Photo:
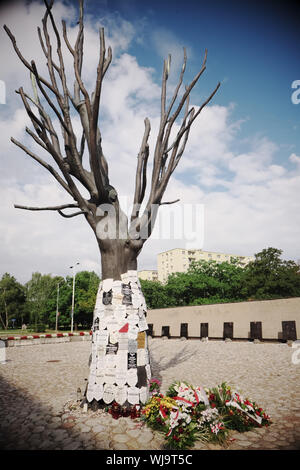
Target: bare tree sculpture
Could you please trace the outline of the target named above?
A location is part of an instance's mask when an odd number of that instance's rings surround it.
[[[50,154],[56,166],[52,166],[23,144],[13,138],[10,140],[51,173],[56,180],[73,199],[75,203],[45,207],[31,207],[15,205],[18,209],[56,211],[64,217],[84,216],[94,233],[101,253],[102,279],[121,280],[124,273],[137,270],[137,258],[146,240],[151,234],[159,205],[166,204],[162,199],[171,176],[175,170],[184,152],[191,127],[202,110],[210,101],[218,90],[220,83],[197,110],[189,106],[189,95],[206,68],[207,50],[200,70],[193,79],[185,88],[181,98],[178,97],[183,81],[187,60],[185,49],[181,72],[171,100],[167,104],[167,82],[170,69],[171,55],[164,62],[161,91],[161,108],[160,123],[153,155],[153,166],[149,196],[142,214],[140,209],[145,197],[147,181],[147,164],[150,153],[148,142],[150,131],[150,122],[147,117],[144,122],[145,127],[137,161],[133,208],[130,221],[121,209],[117,191],[109,183],[108,164],[103,152],[101,133],[98,120],[100,107],[100,100],[103,80],[112,60],[112,51],[109,46],[106,52],[104,29],[100,29],[100,51],[94,90],[90,94],[86,88],[82,78],[84,27],[83,1],[79,2],[79,21],[78,33],[75,45],[71,46],[67,33],[66,23],[62,21],[64,41],[74,61],[74,93],[67,82],[62,46],[62,41],[52,13],[53,0],[49,2],[45,1],[46,10],[42,22],[42,30],[38,27],[38,35],[42,50],[46,58],[49,77],[45,78],[39,72],[34,60],[28,61],[19,50],[14,36],[6,24],[4,27],[20,60],[30,72],[33,90],[33,98],[23,91],[22,87],[17,90],[35,131],[26,127],[26,131],[39,146]],[[78,113],[82,127],[82,134],[79,139],[75,134],[72,119],[74,110]],[[104,224],[116,226],[116,237],[103,236],[103,231],[98,229]],[[56,41],[57,58],[53,58],[53,48],[48,30],[49,22],[52,27]],[[55,129],[50,113],[59,120],[64,147]],[[82,159],[86,143],[89,156],[89,168],[84,168]],[[171,140],[171,130],[181,116],[180,128],[175,137]],[[80,193],[78,182],[90,193],[88,200]],[[64,209],[78,209],[70,214]],[[50,111],[46,111],[44,104]]]

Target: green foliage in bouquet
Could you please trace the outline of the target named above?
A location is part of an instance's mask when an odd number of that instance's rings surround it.
[[[209,389],[209,401],[211,407],[216,407],[222,415],[224,423],[227,429],[236,430],[240,432],[244,432],[256,427],[268,426],[270,423],[270,418],[261,407],[258,406],[255,402],[243,397],[236,391],[232,391],[230,387],[226,383],[222,383],[221,386]]]

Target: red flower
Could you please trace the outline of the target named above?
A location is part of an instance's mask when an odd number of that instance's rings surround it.
[[[211,407],[214,408],[216,407],[216,404],[215,403],[211,403]]]
[[[215,400],[215,395],[214,394],[210,394],[209,396],[209,400],[211,401]]]
[[[184,432],[183,428],[181,426],[180,428],[179,426],[178,431],[180,434]]]
[[[178,436],[174,435],[173,436],[173,441],[174,439],[177,443],[180,439]]]

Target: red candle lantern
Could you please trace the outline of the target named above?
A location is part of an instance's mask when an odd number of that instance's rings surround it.
[[[134,405],[132,408],[131,406],[130,415],[131,419],[135,419],[136,417],[136,409]]]
[[[130,411],[127,406],[123,406],[122,409],[122,416],[124,417],[128,417],[130,415]]]
[[[118,403],[114,401],[111,408],[112,417],[115,419],[118,419],[120,416],[120,407]]]
[[[136,413],[136,418],[140,418],[141,414],[140,405],[135,405],[135,411],[136,409],[135,415]]]

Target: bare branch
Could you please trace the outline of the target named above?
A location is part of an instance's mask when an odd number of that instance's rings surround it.
[[[15,208],[20,209],[32,211],[56,211],[62,216],[66,218],[70,218],[74,217],[78,215],[86,214],[86,211],[79,211],[75,213],[70,214],[66,214],[62,212],[62,209],[69,208],[75,208],[79,206],[76,204],[67,204],[59,206],[39,207],[33,207],[18,205],[14,205]]]
[[[20,51],[17,46],[15,37],[14,36],[6,25],[4,25],[4,28],[9,37],[10,38],[15,51],[23,64],[32,72],[33,72],[32,64],[31,66],[28,61],[23,57]],[[39,75],[38,77],[40,81],[41,82],[45,85],[57,96],[57,92],[50,83],[41,76]]]
[[[79,211],[75,213],[71,214],[65,214],[60,210],[58,210],[58,213],[65,218],[71,218],[79,215],[86,214],[86,212],[84,211]]]
[[[17,146],[21,148],[24,152],[30,156],[42,166],[48,170],[61,185],[73,198],[74,196],[71,190],[67,184],[51,165],[50,165],[43,160],[31,151],[24,145],[16,140],[12,137],[11,136],[11,141]]]
[[[146,176],[147,162],[149,154],[148,138],[149,138],[151,128],[149,119],[147,117],[144,122],[145,128],[141,146],[140,151],[138,155],[138,160],[136,174],[135,192],[134,199],[134,205],[142,203],[144,197],[146,186]],[[139,216],[136,213],[135,217]],[[133,219],[133,213],[132,216]]]
[[[70,203],[72,204],[67,204],[56,206],[38,207],[33,207],[18,205],[15,204],[14,207],[20,209],[34,211],[46,211],[44,210],[56,211],[68,208],[77,208],[79,207],[78,204],[74,204]]]
[[[177,200],[166,202],[160,202],[159,205],[168,205],[176,203],[180,201],[180,199],[175,199]]]

